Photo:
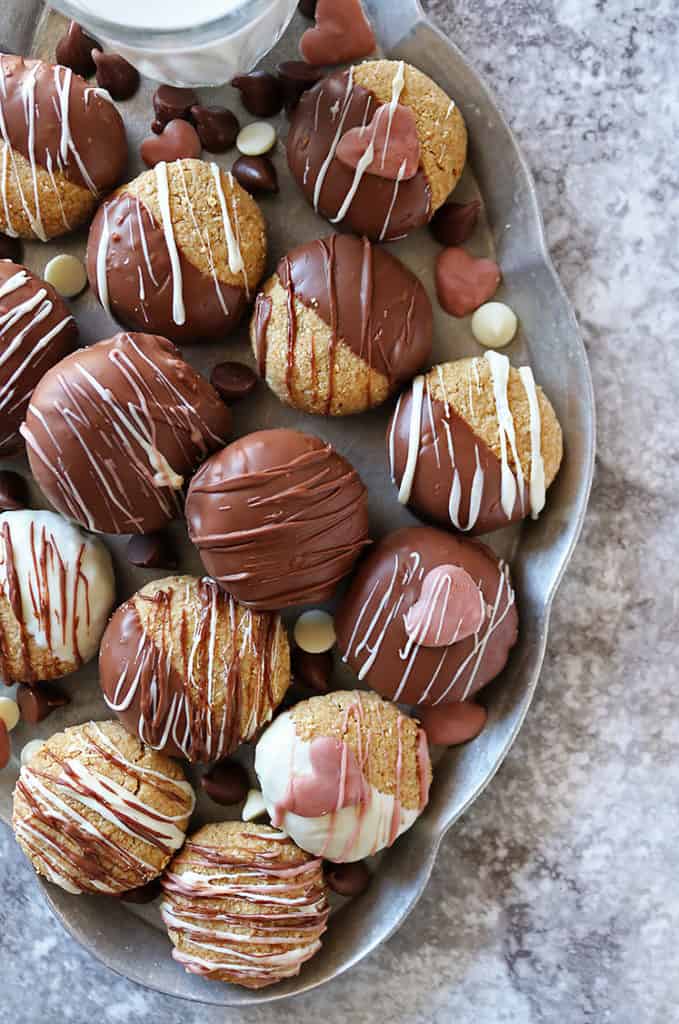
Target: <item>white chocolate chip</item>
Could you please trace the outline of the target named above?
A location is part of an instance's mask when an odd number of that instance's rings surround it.
[[[21,751],[20,758],[22,766],[27,764],[33,757],[45,744],[45,740],[41,739],[33,739],[24,745]]]
[[[20,711],[17,703],[10,698],[4,697],[0,697],[0,717],[4,722],[8,731],[12,731],[19,721],[20,717]]]
[[[518,328],[518,322],[515,312],[503,302],[491,301],[480,306],[473,315],[471,322],[472,333],[478,342],[485,347],[495,349],[504,347],[512,341]]]
[[[328,651],[333,647],[336,641],[336,637],[333,617],[323,610],[310,610],[300,615],[295,624],[294,631],[294,639],[299,648],[307,653],[316,654]]]
[[[266,806],[261,791],[256,789],[250,789],[242,810],[242,820],[246,822],[255,820],[264,816],[267,812]]]
[[[51,259],[47,264],[44,271],[44,280],[53,287],[62,297],[71,298],[83,291],[87,284],[87,274],[83,263],[74,256],[69,254],[59,254]]]
[[[269,122],[259,121],[250,124],[241,129],[237,137],[236,144],[239,151],[244,155],[255,156],[266,154],[272,149],[276,141],[276,130]]]

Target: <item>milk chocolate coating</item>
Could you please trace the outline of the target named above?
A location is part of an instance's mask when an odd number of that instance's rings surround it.
[[[338,646],[343,658],[360,678],[384,697],[410,704],[432,704],[463,700],[481,688],[501,671],[517,638],[518,618],[514,596],[506,571],[491,550],[479,542],[460,538],[431,527],[408,527],[389,534],[370,552],[360,566],[335,618]],[[404,626],[405,615],[419,598],[423,578],[435,567],[446,564],[461,566],[478,583],[490,612],[479,633],[446,647],[424,647],[410,641]]]
[[[0,456],[9,455],[21,446],[19,427],[24,418],[31,394],[44,373],[75,346],[78,336],[76,323],[62,299],[51,286],[38,278],[27,267],[3,260],[0,267]]]
[[[343,133],[369,122],[380,104],[369,90],[355,84],[348,90],[349,71],[342,71],[330,75],[304,94],[292,115],[287,143],[287,156],[291,172],[309,201],[313,204],[316,182],[335,142],[341,121]],[[395,239],[428,222],[431,214],[431,190],[425,173],[421,168],[412,179],[401,181],[397,189],[393,181],[367,174],[362,179],[345,217],[341,223],[358,234],[363,234],[374,240]],[[336,216],[351,189],[355,173],[333,156],[330,162],[319,194],[318,212],[330,220]]]
[[[127,161],[127,143],[123,122],[113,103],[87,84],[83,78],[60,66],[10,55],[0,55],[0,68],[4,82],[4,90],[0,92],[0,103],[5,126],[4,134],[11,147],[30,160],[33,153],[38,165],[60,172],[71,182],[89,190],[104,193],[113,188],[122,177]],[[62,122],[61,105],[66,97],[68,115],[67,130]],[[27,117],[27,98],[33,90],[33,117]]]
[[[90,529],[112,533],[147,533],[161,528],[181,512],[182,484],[201,460],[223,444],[230,427],[231,414],[212,387],[183,360],[170,341],[150,334],[121,334],[69,355],[44,376],[34,393],[22,431],[33,473],[44,494],[60,512]]]
[[[207,461],[191,482],[186,507],[190,539],[198,546],[206,570],[240,602],[258,609],[271,609],[326,600],[349,570],[368,539],[367,491],[350,463],[318,438],[283,428],[257,432],[243,437]]]
[[[177,324],[173,317],[173,278],[170,257],[163,230],[142,201],[128,193],[120,192],[100,207],[91,225],[87,248],[87,269],[90,286],[100,300],[97,277],[97,260],[102,233],[107,218],[109,234],[106,256],[106,274],[109,307],[114,318],[128,328],[141,331],[152,330],[179,344],[221,338],[235,327],[242,317],[247,304],[244,288],[224,283],[204,274],[189,261],[178,246],[186,318],[184,324]],[[226,312],[220,303],[217,288],[221,294]],[[142,242],[143,233],[146,251]]]

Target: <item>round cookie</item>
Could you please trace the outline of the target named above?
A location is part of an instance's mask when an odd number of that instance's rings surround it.
[[[466,160],[467,136],[464,121],[454,102],[424,73],[402,61],[376,60],[333,73],[303,95],[291,118],[286,155],[293,176],[315,210],[328,220],[377,241],[397,239],[429,221],[453,189],[461,175]],[[365,160],[353,166],[339,158],[361,126],[368,126],[364,141],[374,138],[373,159],[367,170]],[[412,136],[407,157],[401,161],[408,135]]]
[[[338,415],[357,413],[380,404],[411,378],[431,358],[432,308],[425,290],[412,272],[384,249],[351,235],[333,235],[299,246],[283,258],[257,298],[250,334],[261,375],[281,400],[305,412]]]
[[[122,187],[100,207],[90,229],[87,250],[87,269],[91,288],[105,309],[119,322],[130,329],[158,333],[179,344],[222,338],[237,326],[264,273],[267,248],[265,221],[257,204],[229,173],[220,170],[217,164],[194,159],[182,159],[169,163],[161,162]]]
[[[94,657],[115,597],[114,573],[110,554],[101,541],[89,535],[51,511],[16,510],[0,514],[0,680],[8,685],[19,682],[31,684],[69,674]]]
[[[181,847],[196,798],[177,763],[145,747],[117,722],[89,722],[52,735],[21,769],[15,790],[12,823],[16,839],[38,874],[71,893],[117,894],[146,884],[160,874],[176,850]]]
[[[153,335],[123,333],[71,354],[47,372],[34,391],[22,430],[33,475],[47,497],[58,510],[93,530],[111,533],[147,533],[161,528],[181,512],[182,487],[200,461],[223,444],[231,422],[230,413],[212,386],[187,364],[169,341]]]
[[[256,747],[255,768],[265,803],[273,824],[283,829],[302,849],[336,862],[358,861],[390,845],[413,824],[427,803],[432,774],[426,736],[415,720],[403,714],[396,705],[365,691],[338,691],[301,702],[275,719],[263,734]]]
[[[45,372],[75,347],[78,337],[77,325],[64,302],[54,289],[23,266],[7,260],[0,260],[0,457],[14,453],[21,445],[19,427],[24,418],[32,391]]]
[[[285,630],[277,614],[254,612],[239,605],[210,578],[177,576],[150,582],[114,612],[103,637],[100,655],[100,681],[106,702],[130,732],[151,748],[194,762],[213,762],[226,756],[254,735],[270,718],[286,692],[290,679],[289,647]]]
[[[545,504],[545,493],[557,474],[563,454],[562,431],[551,404],[534,380],[530,367],[513,368],[505,355],[489,350],[482,358],[474,357],[436,366],[423,376],[415,378],[411,389],[400,397],[388,430],[388,455],[392,479],[398,488],[398,500],[426,519],[475,535],[499,529],[530,514],[536,519]]]
[[[191,539],[198,548],[207,572],[240,602],[256,609],[273,609],[327,600],[341,579],[348,574],[362,549],[368,542],[367,491],[353,467],[328,444],[315,437],[292,430],[280,428],[247,434],[209,459],[191,481],[185,510]]]
[[[335,617],[337,643],[343,659],[361,681],[392,700],[410,704],[436,704],[465,700],[500,673],[517,638],[518,614],[508,569],[485,545],[429,527],[405,527],[386,536],[364,559]]]
[[[215,980],[234,983],[255,990],[298,975],[303,964],[319,951],[329,912],[322,862],[305,854],[282,832],[261,824],[230,821],[204,826],[191,836],[162,878],[164,897],[160,911],[173,945],[172,957],[188,971]]]
[[[127,143],[123,121],[106,90],[88,85],[85,80],[66,67],[4,54],[0,56],[0,231],[10,236],[45,240],[74,230],[89,220],[101,198],[121,180],[127,161]]]

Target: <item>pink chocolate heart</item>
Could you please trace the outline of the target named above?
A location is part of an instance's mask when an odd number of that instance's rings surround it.
[[[399,103],[393,109],[388,103],[377,108],[370,125],[351,129],[342,136],[337,149],[337,157],[345,165],[355,169],[371,145],[373,157],[365,169],[367,173],[391,180],[414,178],[418,170],[420,158],[420,146],[415,118],[411,110]]]
[[[439,301],[444,310],[453,316],[462,317],[472,313],[480,306],[491,299],[497,290],[501,279],[500,267],[492,260],[474,257],[462,248],[452,247],[443,250],[439,255],[436,267],[436,285]]]
[[[430,743],[437,745],[457,745],[473,739],[482,731],[487,719],[487,710],[481,705],[469,700],[469,702],[455,702],[443,705],[414,708],[414,714],[420,721]]]
[[[202,150],[200,139],[194,127],[188,122],[182,119],[174,119],[167,124],[160,135],[153,134],[147,137],[141,144],[140,153],[145,164],[151,168],[161,161],[171,162],[178,159],[199,157]]]
[[[369,56],[376,47],[375,36],[363,10],[360,0],[318,0],[315,15],[316,25],[304,32],[300,42],[300,51],[305,60],[314,66],[335,65]]]
[[[459,566],[444,565],[431,570],[424,578],[419,598],[405,615],[405,629],[411,640],[424,647],[445,647],[462,640],[478,632],[486,619],[486,606],[481,591],[469,574]]]

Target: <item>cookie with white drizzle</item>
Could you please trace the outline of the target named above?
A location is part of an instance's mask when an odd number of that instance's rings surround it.
[[[90,286],[106,310],[123,325],[131,329],[161,334],[180,344],[222,338],[238,325],[264,273],[267,248],[265,221],[256,202],[231,175],[212,163],[194,159],[182,159],[169,163],[161,162],[117,190],[99,209],[90,229],[87,250],[87,267]]]
[[[0,57],[0,231],[10,236],[44,241],[74,230],[89,220],[101,198],[120,182],[127,163],[127,142],[123,122],[109,94],[103,89],[91,86],[69,68],[3,53]]]
[[[77,325],[63,300],[51,286],[36,276],[27,267],[1,259],[0,264],[0,456],[11,454],[22,446],[19,427],[24,418],[32,391],[44,373],[76,346],[78,335]]]
[[[12,824],[17,841],[39,875],[71,893],[117,894],[144,885],[158,876],[183,843],[189,819],[195,805],[194,794],[178,763],[145,747],[117,722],[89,722],[52,735],[22,768],[15,788]]]
[[[489,532],[529,516],[537,518],[545,503],[546,490],[556,477],[563,455],[562,431],[551,403],[535,381],[530,367],[513,368],[505,355],[490,350],[482,357],[468,358],[436,366],[425,375],[416,377],[411,388],[400,397],[386,436],[391,477],[398,490],[398,500],[423,518],[472,535]]]
[[[518,613],[508,568],[482,543],[429,527],[407,527],[385,536],[362,562],[335,617],[337,644],[343,659],[360,680],[391,700],[412,704],[438,704],[466,700],[502,671],[518,635]]]
[[[285,834],[266,825],[232,821],[206,825],[190,837],[181,852],[174,859],[162,878],[163,896],[161,914],[174,947],[171,955],[186,971],[209,979],[234,983],[255,990],[297,975],[303,964],[319,951],[329,912],[322,861],[303,852]]]
[[[271,718],[290,683],[290,659],[286,632],[278,614],[256,612],[239,605],[211,579],[179,576],[150,582],[116,610],[103,637],[100,655],[100,681],[107,706],[118,715],[123,724],[147,745],[175,757],[183,757],[192,762],[211,762],[225,757],[250,738]]]
[[[92,530],[109,533],[148,533],[161,528],[182,512],[184,484],[200,462],[223,444],[231,422],[230,412],[213,387],[182,359],[176,348],[166,339],[148,334],[123,333],[71,354],[48,371],[34,391],[21,431],[34,477],[44,493],[58,510]]]
[[[402,61],[377,60],[335,72],[304,93],[291,118],[287,144],[287,155],[291,173],[315,210],[330,221],[377,241],[396,239],[427,223],[453,190],[462,173],[466,159],[467,139],[465,123],[454,101],[424,73]]]

